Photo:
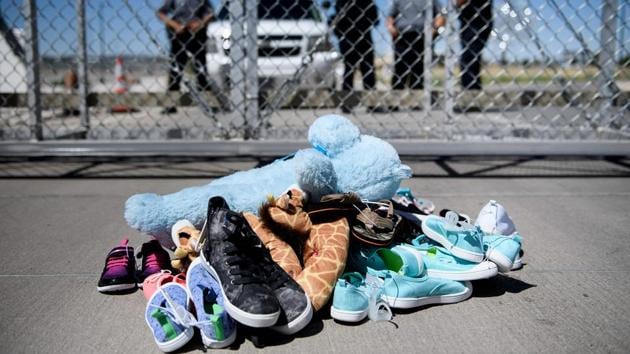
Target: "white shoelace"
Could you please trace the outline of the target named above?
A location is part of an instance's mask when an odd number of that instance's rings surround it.
[[[168,307],[164,307],[152,304],[149,304],[150,307],[158,309],[162,311],[168,315],[174,322],[180,325],[188,328],[194,326],[199,328],[203,325],[211,324],[212,322],[208,320],[203,321],[199,321],[195,318],[193,314],[188,311],[185,307],[175,302],[161,286],[159,290],[168,304]]]

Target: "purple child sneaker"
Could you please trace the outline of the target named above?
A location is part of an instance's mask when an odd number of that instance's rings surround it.
[[[128,246],[128,239],[122,239],[118,246],[112,249],[106,257],[106,263],[97,285],[97,291],[104,293],[111,293],[130,290],[137,287],[135,276],[136,263],[134,257],[134,251],[132,247]]]
[[[136,258],[142,258],[141,263],[141,268],[137,275],[138,286],[141,287],[144,280],[150,275],[161,272],[163,270],[173,271],[173,270],[170,264],[170,256],[167,252],[156,239],[150,241],[143,244]]]

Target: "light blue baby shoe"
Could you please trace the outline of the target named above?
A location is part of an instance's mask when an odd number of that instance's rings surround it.
[[[422,224],[422,230],[426,236],[444,247],[454,256],[467,261],[478,263],[483,261],[485,254],[483,244],[483,232],[477,227],[468,227],[460,226],[448,219],[440,216],[431,215],[426,218]]]
[[[152,332],[155,341],[160,350],[167,352],[175,351],[183,346],[192,339],[194,332],[193,328],[194,318],[187,310],[189,295],[187,291],[182,285],[175,283],[167,283],[158,288],[148,301],[145,313],[145,320]]]
[[[520,237],[512,237],[497,235],[486,235],[484,238],[484,246],[487,259],[491,261],[497,265],[500,272],[504,273],[510,271],[513,267],[518,257],[520,262],[519,254],[521,249]]]
[[[331,308],[331,317],[337,320],[347,322],[359,322],[366,318],[368,314],[368,302],[369,298],[367,292],[364,276],[357,272],[344,273],[337,281],[333,295],[333,302]]]
[[[335,287],[331,309],[331,317],[339,321],[346,322],[359,322],[368,317],[372,320],[390,320],[392,316],[391,310],[387,304],[382,298],[382,290],[366,285],[364,276],[357,272],[350,272],[342,275],[338,280]]]
[[[450,280],[430,277],[426,272],[422,259],[422,255],[418,252],[412,252],[408,250],[381,248],[372,254],[367,261],[368,265],[366,279],[366,285],[381,288],[383,293],[382,297],[392,308],[413,308],[433,304],[443,304],[460,302],[471,296],[473,286],[468,282],[464,283]]]
[[[489,261],[484,261],[477,263],[466,261],[453,256],[449,251],[431,241],[425,235],[421,235],[412,240],[412,244],[401,244],[394,247],[394,249],[403,250],[410,252],[420,252],[429,276],[439,278],[461,281],[466,281],[484,279],[494,277],[498,272],[497,265]]]
[[[211,276],[202,263],[202,258],[198,257],[191,264],[187,272],[186,283],[192,301],[194,313],[197,320],[196,325],[200,330],[202,340],[205,346],[211,348],[224,348],[232,344],[236,338],[236,326],[233,320],[225,310],[224,300],[220,286],[216,280]]]

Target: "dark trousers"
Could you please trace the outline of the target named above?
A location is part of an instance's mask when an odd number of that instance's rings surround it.
[[[488,25],[484,24],[481,28],[473,23],[467,25],[461,24],[464,26],[460,32],[460,39],[462,50],[460,60],[461,80],[461,84],[464,89],[471,90],[479,90],[482,88],[481,75],[480,76],[481,66],[482,52],[485,46],[491,31]]]
[[[410,31],[410,32],[401,33],[395,40],[395,61],[394,74],[392,84],[392,89],[403,89],[406,87],[413,89],[422,89],[423,85],[424,55],[424,38],[421,32]]]
[[[168,91],[176,91],[180,89],[180,84],[184,72],[184,68],[189,59],[189,54],[193,59],[193,65],[197,81],[197,89],[204,92],[208,87],[208,82],[206,66],[206,49],[207,35],[206,28],[202,28],[194,34],[187,31],[177,35],[171,31],[167,31],[171,45],[170,57],[171,65],[169,72],[168,83]]]
[[[364,36],[341,36],[339,44],[344,63],[343,90],[349,91],[353,90],[353,78],[355,70],[360,70],[363,77],[363,85],[365,90],[373,89],[375,85],[374,58],[374,53],[372,40],[369,30]]]

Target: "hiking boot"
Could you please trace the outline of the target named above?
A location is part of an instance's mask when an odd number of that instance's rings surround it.
[[[173,271],[170,265],[170,257],[168,253],[155,238],[150,241],[143,244],[137,255],[137,258],[141,258],[141,268],[137,275],[138,283],[139,287],[147,277],[153,274],[159,273],[163,270]]]
[[[208,207],[206,224],[203,229],[201,238],[203,242],[201,255],[204,266],[213,278],[219,282],[224,300],[225,309],[234,320],[251,327],[270,327],[276,323],[280,314],[280,306],[272,289],[267,284],[259,268],[263,265],[257,263],[258,259],[252,254],[264,249],[257,236],[253,232],[242,215],[230,210],[228,205],[222,197],[217,196],[210,198]],[[248,232],[243,233],[244,229],[250,230],[254,237]]]
[[[97,285],[98,292],[106,293],[124,291],[135,289],[137,285],[135,277],[135,266],[134,251],[132,247],[128,246],[128,239],[122,239],[118,246],[112,249],[106,257],[106,263]]]
[[[272,289],[280,306],[281,312],[278,321],[272,329],[283,334],[293,334],[298,332],[306,326],[310,321],[312,317],[312,307],[309,299],[299,284],[288,275],[278,264],[274,262],[269,251],[247,223],[245,222],[242,232],[244,237],[250,238],[252,247],[251,252],[254,263],[258,265],[261,272],[261,277],[266,280],[267,285]]]

